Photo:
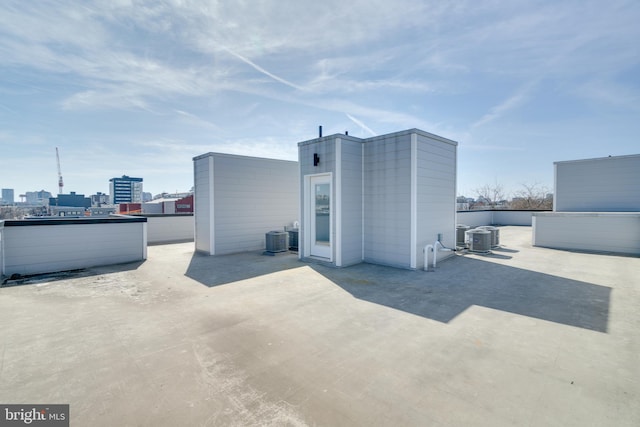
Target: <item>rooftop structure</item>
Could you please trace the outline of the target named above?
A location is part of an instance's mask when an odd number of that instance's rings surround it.
[[[367,262],[413,269],[424,268],[423,250],[426,245],[439,241],[450,248],[455,245],[456,181],[457,142],[417,129],[410,129],[363,139],[341,134],[326,136],[298,143],[300,171],[300,258],[319,259],[339,267]],[[452,252],[441,254],[445,258]]]
[[[636,272],[640,270],[640,258],[569,252],[531,246],[531,227],[501,227],[502,246],[491,255],[457,255],[439,264],[436,274],[364,264],[342,269],[299,262],[294,254],[266,258],[258,252],[212,257],[193,252],[193,244],[151,246],[145,262],[97,268],[0,289],[0,323],[12,326],[3,330],[0,402],[69,402],[72,425],[336,425],[531,426],[640,425],[639,398],[640,311]]]
[[[554,212],[536,213],[533,219],[533,245],[563,249],[605,252],[640,255],[640,155],[628,155],[560,162],[554,163],[555,176],[554,203]]]
[[[298,202],[299,198],[297,182],[299,171],[297,162],[281,160],[234,155],[222,153],[206,153],[193,158],[194,182],[195,249],[210,255],[217,255],[265,249],[265,233],[274,230],[280,230],[296,221],[298,214]]]

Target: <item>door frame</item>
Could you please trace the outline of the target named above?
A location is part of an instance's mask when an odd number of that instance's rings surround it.
[[[303,202],[304,228],[303,232],[304,246],[304,256],[321,259],[326,261],[333,262],[334,254],[334,244],[333,233],[334,225],[333,223],[335,200],[333,188],[333,172],[325,172],[327,173],[310,174],[304,176],[304,198]],[[314,219],[313,211],[314,197],[312,185],[312,180],[324,177],[329,185],[330,202],[329,217],[329,258],[311,254],[312,244],[314,237],[312,234],[312,222]]]

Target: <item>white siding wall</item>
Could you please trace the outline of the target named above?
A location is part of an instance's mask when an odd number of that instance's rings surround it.
[[[560,212],[640,212],[640,155],[630,155],[555,163],[555,197],[554,210]]]
[[[148,236],[147,240],[148,244],[152,244],[178,242],[194,241],[194,215],[163,215],[161,216],[151,216],[147,217],[148,225]]]
[[[0,221],[0,282],[4,275],[4,250],[3,252],[4,244],[4,226],[3,222]]]
[[[195,231],[195,246],[196,250],[212,255],[215,254],[213,229],[213,224],[215,220],[213,201],[213,178],[214,174],[213,165],[213,159],[212,155],[205,155],[194,158],[194,209]]]
[[[456,171],[456,144],[426,135],[417,133],[417,229],[416,268],[420,269],[424,268],[424,255],[423,250],[425,245],[435,243],[438,234],[442,234],[442,242],[446,247],[455,248]],[[440,252],[437,257],[441,259],[453,255],[453,252]]]
[[[97,223],[75,224],[60,222],[53,225],[4,226],[4,255],[5,275],[9,276],[15,273],[23,275],[54,272],[137,261],[146,259],[146,222],[116,223]]]
[[[538,246],[561,249],[606,252],[640,255],[640,213],[610,213],[606,214],[590,213],[555,213],[535,213],[533,219],[533,245]]]
[[[364,261],[406,268],[411,268],[411,133],[387,135],[366,140],[364,147]]]
[[[299,175],[298,180],[300,188],[304,189],[305,176],[332,172],[334,181],[332,183],[332,197],[333,201],[332,206],[331,219],[332,223],[330,228],[334,232],[331,236],[333,253],[331,258],[335,260],[335,233],[336,229],[335,224],[335,193],[336,185],[335,181],[336,177],[335,164],[336,155],[335,150],[335,136],[327,136],[310,142],[302,143],[299,146]],[[304,214],[299,219],[300,223],[299,240],[299,257],[307,257],[311,255],[305,252],[305,242],[307,238],[305,232],[309,226],[306,222]],[[304,197],[300,197],[299,200],[299,211],[301,214],[305,212]],[[313,156],[316,152],[320,158],[320,163],[316,166],[313,165]],[[302,195],[302,189],[299,193]]]
[[[359,141],[346,138],[341,138],[342,188],[342,228],[342,266],[346,266],[362,262],[362,228],[363,224],[362,220],[363,216],[362,205],[362,150],[364,145]]]
[[[298,162],[219,154],[213,154],[214,164],[213,170],[214,196],[214,236],[215,254],[222,254],[265,249],[265,234],[272,230],[282,230],[298,219],[299,188],[295,184],[298,178]]]

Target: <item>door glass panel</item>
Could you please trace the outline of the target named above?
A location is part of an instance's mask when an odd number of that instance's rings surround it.
[[[330,242],[330,183],[323,183],[321,184],[315,184],[315,236],[316,244],[326,245],[328,246]]]

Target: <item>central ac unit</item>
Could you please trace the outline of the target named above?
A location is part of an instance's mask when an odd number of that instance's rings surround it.
[[[469,231],[469,250],[472,252],[486,253],[490,252],[492,242],[491,237],[491,232],[487,230],[481,229],[475,229]]]
[[[283,231],[271,231],[266,234],[266,251],[272,253],[283,252],[287,251],[287,241],[288,233]]]

